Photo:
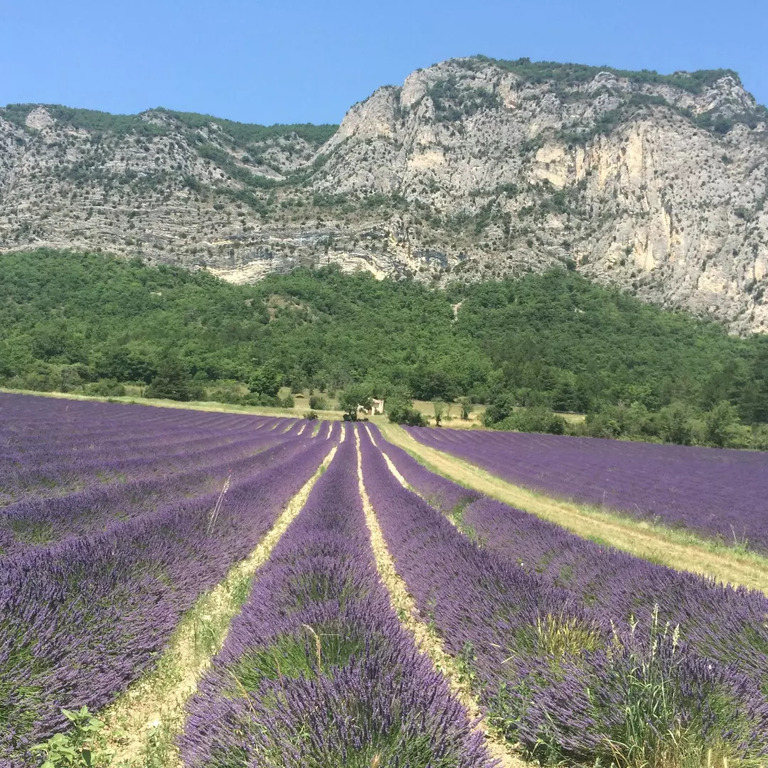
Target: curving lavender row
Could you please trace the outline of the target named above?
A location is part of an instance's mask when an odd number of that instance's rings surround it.
[[[307,441],[306,447],[233,484],[227,492],[219,515],[212,525],[210,516],[219,496],[219,491],[181,500],[154,513],[126,521],[117,520],[102,533],[77,538],[7,558],[0,562],[0,764],[22,765],[27,747],[65,725],[59,708],[103,707],[150,666],[172,633],[180,617],[202,592],[219,582],[231,565],[248,554],[271,526],[284,505],[314,473],[331,445],[323,441]]]
[[[693,759],[705,762],[708,749],[732,762],[768,755],[768,705],[757,681],[745,673],[702,656],[658,617],[635,629],[618,623],[601,605],[587,605],[581,596],[472,542],[449,523],[446,517],[401,485],[388,470],[381,452],[365,437],[362,441],[364,480],[398,570],[416,600],[423,617],[430,620],[441,635],[447,650],[467,665],[472,686],[491,718],[512,742],[519,742],[534,756],[608,764],[629,759],[629,751],[648,750],[647,764],[671,764],[669,734],[675,734]],[[650,692],[661,686],[666,692],[664,708]]]
[[[119,481],[128,477],[187,470],[210,461],[212,457],[249,453],[259,443],[266,445],[296,438],[301,422],[285,420],[280,429],[287,429],[285,435],[277,431],[277,420],[261,420],[255,417],[249,425],[242,417],[221,418],[229,414],[204,414],[219,417],[219,424],[207,420],[203,426],[194,414],[186,420],[177,417],[172,425],[152,413],[155,409],[145,408],[144,419],[133,411],[131,424],[123,424],[125,406],[106,405],[114,414],[113,424],[106,420],[101,403],[77,403],[80,407],[77,419],[70,421],[65,417],[70,403],[61,400],[53,401],[60,411],[61,421],[57,426],[44,417],[52,408],[43,397],[0,395],[0,504],[34,496],[47,498],[95,484]],[[95,435],[88,427],[101,423],[99,435]],[[140,430],[144,436],[138,442],[130,437]],[[30,407],[42,401],[42,414]],[[93,406],[96,411],[90,412],[85,405]]]
[[[481,498],[481,494],[451,481],[427,469],[403,449],[386,441],[377,427],[370,424],[368,430],[377,446],[381,448],[407,483],[432,506],[445,513],[455,513]]]
[[[617,622],[637,621],[642,631],[648,631],[655,606],[661,620],[679,626],[686,642],[702,656],[742,671],[768,692],[768,599],[760,592],[725,586],[691,573],[682,573],[582,539],[552,524],[488,498],[484,498],[469,505],[463,513],[462,521],[484,547],[544,581],[572,593],[581,603],[593,606]]]
[[[687,643],[701,655],[744,672],[768,692],[768,624],[768,599],[760,592],[724,586],[694,574],[679,572],[581,538],[553,524],[480,494],[469,497],[467,489],[430,472],[403,450],[383,441],[380,445],[412,487],[433,506],[452,517],[476,543],[551,586],[568,590],[580,604],[595,607],[618,625],[635,621],[641,632],[649,633],[655,610],[659,620],[680,626]]]
[[[152,513],[179,499],[219,492],[227,478],[235,482],[242,478],[246,478],[278,461],[284,461],[307,446],[307,442],[285,440],[274,446],[275,441],[251,443],[249,448],[256,453],[239,458],[228,457],[226,450],[216,463],[186,472],[162,474],[154,473],[126,482],[92,486],[69,495],[50,498],[30,497],[0,510],[0,555],[8,556],[75,536],[84,536],[112,526],[117,521],[123,521]],[[243,450],[238,450],[234,456],[240,456]]]
[[[69,448],[74,434],[85,447],[92,443],[105,446],[112,451],[122,445],[150,445],[158,435],[164,435],[169,441],[185,439],[189,434],[216,434],[274,427],[286,420],[245,415],[162,408],[142,405],[103,403],[0,393],[0,443],[18,447],[31,456],[38,450],[46,451]],[[41,430],[46,440],[42,443],[30,442],[29,438],[40,436]]]
[[[340,446],[334,461],[317,483],[299,517],[291,525],[258,576],[250,598],[234,623],[226,643],[189,706],[190,713],[180,746],[184,764],[190,768],[225,768],[233,765],[264,768],[397,768],[491,768],[478,735],[472,732],[464,710],[400,626],[377,575],[359,497],[355,447],[348,437]]]
[[[670,445],[622,442],[614,440],[537,434],[407,428],[410,435],[423,444],[444,451],[471,462],[508,481],[548,494],[586,504],[600,506],[645,519],[657,520],[667,525],[685,527],[718,538],[724,542],[744,544],[764,552],[768,547],[768,453]]]

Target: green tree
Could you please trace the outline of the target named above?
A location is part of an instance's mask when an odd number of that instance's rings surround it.
[[[719,447],[726,447],[730,445],[734,437],[735,430],[739,423],[737,408],[727,401],[720,401],[705,416],[705,438],[709,444]]]
[[[271,363],[267,363],[256,368],[249,379],[248,386],[251,392],[259,395],[273,398],[277,396],[283,381],[283,374]]]
[[[484,425],[492,427],[506,419],[513,414],[515,405],[515,399],[512,394],[505,392],[494,397],[487,407],[483,417]]]
[[[543,407],[533,407],[529,408],[520,408],[500,424],[501,428],[529,432],[537,432],[555,434],[564,434],[566,425],[565,420],[548,409]]]
[[[372,396],[368,387],[364,385],[358,385],[347,388],[339,397],[339,406],[341,409],[350,420],[356,420],[358,405],[370,410],[371,404]]]
[[[157,370],[153,361],[143,354],[125,347],[121,346],[116,348],[107,349],[97,364],[97,371],[102,378],[114,379],[123,382],[139,382],[150,383],[157,374]]]
[[[690,408],[683,402],[674,402],[664,408],[659,412],[658,425],[660,437],[665,441],[682,445],[689,445],[693,440],[692,414]]]
[[[426,426],[426,422],[424,417],[418,410],[413,407],[412,401],[401,394],[395,394],[388,399],[386,403],[386,410],[390,423],[404,424],[410,426]]]
[[[188,401],[201,395],[201,388],[193,382],[188,370],[184,364],[175,357],[166,357],[158,366],[158,372],[145,392],[148,397],[169,399],[181,401]]]
[[[444,399],[452,399],[454,394],[454,387],[452,376],[445,370],[432,365],[420,363],[414,368],[410,377],[411,390],[416,398],[425,400]]]
[[[464,420],[469,420],[469,419],[474,407],[469,397],[464,396],[459,399],[459,403],[461,411],[461,418]]]

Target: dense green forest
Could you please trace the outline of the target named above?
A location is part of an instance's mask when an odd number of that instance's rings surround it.
[[[565,269],[518,279],[432,289],[411,281],[378,281],[368,274],[346,275],[334,268],[302,269],[248,286],[229,285],[208,274],[91,254],[39,251],[0,255],[0,383],[12,388],[119,394],[124,384],[141,384],[149,395],[187,399],[207,397],[232,402],[276,404],[279,387],[335,394],[352,389],[357,396],[380,395],[401,406],[408,398],[488,404],[484,419],[489,426],[562,432],[567,427],[552,410],[588,413],[583,429],[589,434],[763,447],[767,429],[753,426],[768,422],[768,338],[731,338],[720,326],[646,305],[614,290],[600,287]]]

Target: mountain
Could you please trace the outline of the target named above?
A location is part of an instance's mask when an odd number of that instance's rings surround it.
[[[233,282],[248,282],[301,265],[339,264],[345,270],[367,269],[378,276],[412,276],[433,285],[521,274],[566,263],[594,281],[626,289],[645,301],[724,321],[733,333],[768,332],[768,210],[768,115],[729,69],[667,75],[564,64],[472,58],[451,60],[411,74],[401,87],[386,86],[350,109],[340,126],[251,126],[206,116],[155,109],[131,117],[42,105],[11,105],[0,111],[0,251],[46,246],[93,249],[211,271]]]

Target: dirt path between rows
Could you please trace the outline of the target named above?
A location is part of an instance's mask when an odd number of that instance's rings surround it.
[[[198,682],[225,641],[232,620],[240,610],[248,595],[253,575],[268,559],[283,534],[304,506],[314,484],[334,457],[337,449],[333,446],[317,471],[286,506],[271,529],[248,558],[233,567],[221,583],[202,596],[181,621],[169,645],[162,654],[155,670],[128,688],[111,707],[99,714],[106,724],[102,748],[112,752],[109,768],[145,768],[150,765],[166,768],[181,768],[182,764],[175,743],[184,726],[186,703],[196,690]]]
[[[627,520],[605,512],[554,499],[507,482],[471,463],[422,444],[396,425],[379,425],[386,439],[409,452],[428,468],[456,482],[561,526],[581,537],[614,547],[655,563],[713,578],[719,582],[756,589],[768,594],[768,560],[752,553],[740,553],[722,546],[705,542],[685,533],[663,530],[646,522]]]
[[[499,761],[500,768],[525,768],[530,765],[513,753],[501,737],[489,730],[483,719],[480,708],[459,670],[456,660],[445,651],[437,633],[419,618],[417,606],[404,581],[397,572],[374,510],[366,491],[363,475],[359,433],[355,432],[359,487],[377,569],[381,579],[389,594],[392,606],[405,628],[414,638],[418,649],[427,654],[436,670],[445,678],[451,691],[467,710],[469,719],[476,722],[475,729],[482,733],[489,753]]]

